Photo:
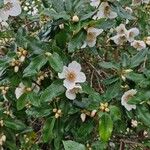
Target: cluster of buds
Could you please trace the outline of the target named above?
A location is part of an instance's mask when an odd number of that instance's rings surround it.
[[[21,67],[21,61],[19,60],[13,59],[11,63],[10,62],[10,66],[14,67],[14,72],[18,72],[19,70],[20,65]]]
[[[137,120],[133,120],[132,118],[131,122],[131,126],[134,128],[138,126],[138,124]]]
[[[6,136],[2,133],[0,136],[0,145],[1,147],[6,140]]]
[[[2,120],[0,120],[0,127],[3,127],[4,125],[4,121]]]
[[[41,81],[42,81],[46,78],[48,77],[48,72],[40,71],[38,74],[38,76],[37,81],[36,81],[38,85],[41,85]]]
[[[104,112],[109,112],[108,103],[100,103],[100,105],[99,109]]]
[[[56,119],[62,116],[62,110],[60,109],[54,108],[53,111],[55,113],[55,117]]]
[[[18,57],[20,62],[24,62],[26,57],[27,57],[28,52],[22,48],[19,48],[17,52]]]
[[[80,111],[82,112],[80,116],[80,117],[83,123],[84,122],[85,122],[87,116],[92,117],[92,118],[95,117],[95,116],[97,112],[97,110],[92,110],[91,112],[86,110],[82,110],[84,111]]]
[[[0,86],[0,89],[2,93],[2,95],[6,95],[7,91],[8,93],[9,87],[7,86]]]
[[[32,104],[31,106],[31,102],[29,102],[24,106],[28,109],[31,108]]]
[[[6,109],[3,113],[9,116],[13,117],[13,115],[11,111],[7,110]]]
[[[90,144],[88,143],[86,144],[87,150],[92,150],[92,148]]]
[[[30,139],[28,138],[26,134],[24,135],[25,143],[28,143]]]
[[[132,69],[125,69],[127,70],[122,70],[121,73],[121,77],[124,82],[126,79],[127,74],[133,71]]]

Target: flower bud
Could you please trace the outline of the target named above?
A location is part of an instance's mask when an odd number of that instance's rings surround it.
[[[26,57],[23,55],[19,58],[20,62],[24,62]]]
[[[72,21],[76,23],[79,22],[79,18],[76,14],[74,17],[73,15]]]
[[[4,135],[2,135],[1,139],[4,143],[6,140],[6,136]]]
[[[14,67],[14,72],[18,73],[17,72],[19,71],[19,67],[17,66]]]
[[[54,107],[53,112],[56,113],[57,111],[56,107],[55,109]]]
[[[64,29],[64,24],[60,24],[59,27],[60,29]]]
[[[59,114],[63,113],[62,112],[60,109],[56,112]]]
[[[48,57],[53,55],[49,52],[46,52],[45,55]]]
[[[92,111],[90,116],[93,117],[96,115],[97,110],[94,110]]]
[[[57,113],[56,112],[55,117],[56,119],[60,117],[61,116]]]
[[[86,118],[86,114],[84,113],[83,112],[80,116],[80,117],[83,123],[84,121],[85,123]]]

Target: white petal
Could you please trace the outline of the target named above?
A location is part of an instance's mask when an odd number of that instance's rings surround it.
[[[87,45],[86,40],[83,45],[82,44],[81,49],[85,48]]]
[[[127,32],[127,30],[124,24],[120,24],[117,28],[116,26],[116,30],[118,34],[126,34]]]
[[[103,14],[105,13],[100,9],[99,10],[95,16],[93,18],[94,20],[103,18],[107,17]]]
[[[24,93],[22,88],[18,87],[17,89],[16,87],[15,94],[17,99],[19,99],[20,96]]]
[[[72,92],[70,91],[72,90],[67,90],[65,94],[68,99],[73,100],[76,98],[76,94]]]
[[[108,18],[113,19],[117,17],[117,13],[112,11],[111,11],[109,16],[108,17]]]
[[[69,90],[74,88],[75,86],[75,82],[71,82],[65,79],[63,83],[64,86]]]
[[[68,66],[68,70],[73,70],[77,73],[81,71],[81,65],[75,61],[71,62]]]
[[[18,3],[13,3],[13,7],[9,10],[9,15],[12,16],[16,16],[20,15],[22,10],[20,4]]]
[[[89,29],[88,27],[87,33],[93,33],[96,37],[102,33],[103,31],[103,29],[93,28],[95,27],[90,27]]]
[[[8,20],[9,14],[2,9],[0,11],[0,22],[4,21],[4,22]]]
[[[100,3],[100,0],[91,0],[90,5],[96,7],[98,7]]]
[[[78,73],[77,76],[76,83],[82,83],[86,81],[86,77],[84,73],[82,72]]]
[[[86,118],[86,114],[82,113],[80,116],[80,117],[83,123],[84,121],[85,123]]]
[[[61,79],[64,79],[65,78],[68,71],[68,67],[64,66],[63,69],[62,73],[58,73],[58,77]]]
[[[129,42],[135,41],[134,40],[134,36],[135,38],[138,34],[139,36],[139,29],[135,28],[133,28],[129,30],[127,34],[127,38]]]
[[[96,38],[91,41],[87,41],[88,46],[90,47],[94,47],[96,44]]]

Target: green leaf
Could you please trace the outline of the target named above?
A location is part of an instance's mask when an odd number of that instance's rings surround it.
[[[104,115],[100,118],[99,125],[99,131],[100,139],[103,141],[108,141],[111,136],[113,129],[113,122],[110,116],[111,115],[104,113],[106,114],[102,114]]]
[[[26,129],[26,125],[19,120],[7,118],[4,122],[4,125],[9,128],[15,130],[22,130]]]
[[[115,64],[114,64],[111,62],[100,62],[99,64],[102,68],[109,69],[114,69],[118,70],[120,68]]]
[[[53,135],[53,130],[55,123],[56,119],[54,118],[51,118],[47,119],[47,120],[43,127],[43,141],[46,142],[47,142],[53,139],[54,138]]]
[[[82,144],[78,143],[74,141],[69,140],[67,141],[63,141],[63,143],[65,150],[86,150],[86,147]]]
[[[144,106],[139,106],[141,107],[137,107],[137,114],[139,115],[137,115],[140,120],[147,126],[150,127],[150,114],[149,116],[150,112],[150,109],[149,109]]]
[[[30,62],[32,63],[28,64],[30,65],[26,67],[23,73],[24,73],[24,77],[32,76],[35,75],[39,70],[40,72],[41,67],[42,67],[46,64],[47,60],[45,56],[44,55],[40,55],[36,57]]]
[[[27,94],[22,94],[17,101],[16,106],[17,104],[17,110],[22,110],[24,108],[27,103]]]
[[[120,107],[114,106],[111,105],[109,108],[110,110],[110,114],[113,121],[114,122],[121,119],[121,112],[119,108]]]
[[[143,50],[139,52],[134,56],[131,58],[131,63],[130,67],[133,68],[138,66],[138,64],[139,66],[141,62],[144,61],[145,58],[147,54],[147,49]]]
[[[80,49],[84,42],[85,38],[85,34],[82,30],[81,32],[77,33],[70,41],[68,44],[68,50],[69,52],[73,52],[77,49]]]
[[[57,80],[58,81],[55,81],[41,93],[40,101],[43,102],[49,102],[53,100],[53,98],[54,98],[64,93],[65,91],[65,89],[62,82]]]
[[[58,55],[60,54],[54,53],[53,52],[52,56],[49,56],[48,59],[49,62],[51,67],[57,72],[62,72],[63,68],[63,62],[60,56]]]

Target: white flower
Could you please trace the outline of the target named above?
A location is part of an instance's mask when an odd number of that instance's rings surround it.
[[[146,48],[146,45],[144,41],[136,40],[135,40],[131,43],[131,47],[132,46],[138,50],[139,51]]]
[[[92,18],[95,19],[106,18],[113,19],[117,17],[117,13],[112,11],[110,6],[109,6],[108,2],[102,2],[98,9],[98,10],[97,14]]]
[[[16,88],[15,93],[17,99],[19,99],[20,96],[26,92],[27,88],[22,82],[18,85],[20,86]],[[37,84],[32,83],[31,91],[33,89],[34,92],[38,93],[39,89],[40,91],[39,86],[35,85]]]
[[[84,44],[81,48],[85,48],[88,44],[89,47],[94,47],[96,43],[97,37],[98,36],[103,32],[103,29],[93,28],[95,27],[89,27],[87,30],[87,36],[86,40]]]
[[[118,27],[116,27],[117,34],[123,35],[121,34],[127,34],[127,30],[124,24],[120,24]]]
[[[132,8],[128,7],[125,7],[125,10],[130,14],[134,13],[133,12]]]
[[[92,6],[97,8],[99,6],[100,2],[100,0],[89,0],[91,1],[90,4]]]
[[[0,22],[5,21],[7,21],[9,16],[16,16],[20,15],[22,10],[20,4],[18,0],[4,0],[4,6],[1,10],[0,8]]]
[[[132,29],[128,30],[127,35],[127,40],[130,42],[134,41],[134,39],[138,34],[139,36],[139,29],[137,28],[130,28]]]
[[[128,104],[128,100],[134,96],[137,92],[135,89],[131,89],[131,90],[126,91],[123,95],[121,99],[121,104],[129,111],[133,109],[136,109],[136,105],[132,105]]]
[[[76,94],[80,92],[81,92],[82,88],[80,85],[74,85],[76,86],[72,89],[66,90],[66,94],[65,92],[67,98],[71,100],[74,100],[76,98]]]
[[[113,40],[115,44],[120,45],[125,44],[123,43],[127,42],[127,39],[125,34],[118,34],[110,38],[110,40]]]
[[[64,65],[63,69],[62,73],[58,73],[59,78],[61,79],[65,79],[63,85],[68,89],[73,89],[77,83],[82,83],[86,81],[86,77],[84,73],[82,72],[81,71],[81,65],[75,61],[71,62],[68,66],[69,67],[65,66]]]
[[[9,14],[11,16],[16,16],[20,15],[22,10],[21,7],[20,2],[17,0],[4,0],[5,8],[4,7],[5,12]]]

